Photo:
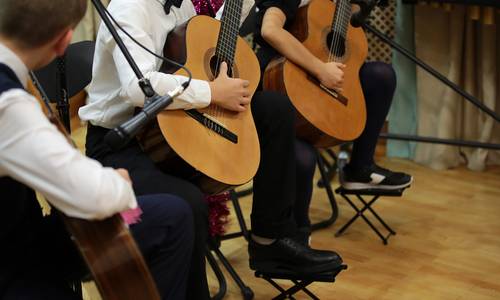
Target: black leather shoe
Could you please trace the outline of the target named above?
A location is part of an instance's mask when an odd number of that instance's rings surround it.
[[[253,270],[257,270],[265,272],[275,272],[281,270],[291,271],[301,274],[316,274],[337,269],[342,263],[341,257],[336,253],[332,251],[316,250],[300,243],[294,239],[290,238],[281,238],[269,245],[262,245],[250,240],[249,245],[250,267]]]

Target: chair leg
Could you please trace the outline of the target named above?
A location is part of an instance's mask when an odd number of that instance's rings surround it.
[[[239,224],[242,233],[244,237],[247,241],[248,243],[250,236],[250,234],[245,221],[242,210],[240,205],[239,200],[240,195],[233,190],[230,192],[231,198],[231,199]]]
[[[379,198],[379,195],[375,196],[367,203],[360,195],[356,194],[356,196],[363,205],[363,206],[360,210],[345,194],[341,193],[342,196],[348,203],[357,213],[345,224],[336,232],[335,236],[337,237],[341,235],[354,221],[360,217],[367,223],[370,227],[379,237],[383,242],[384,246],[388,244],[388,240],[391,235],[395,235],[396,233],[392,228],[387,225],[384,221],[371,207]],[[387,236],[384,236],[374,225],[364,214],[367,210],[371,212],[376,219],[384,226],[389,233]]]
[[[209,242],[211,250],[215,253],[217,257],[231,276],[240,289],[241,292],[245,300],[249,300],[253,299],[254,295],[253,291],[247,286],[245,284],[241,278],[237,273],[224,255],[220,250],[215,243]]]
[[[318,151],[317,150],[318,156],[321,156],[322,160],[325,162],[324,167],[325,165],[326,175],[326,181],[323,177],[317,182],[317,186],[320,188],[324,188],[326,183],[330,183],[335,177],[336,173],[338,169],[338,158],[336,154],[330,149],[327,149],[326,152],[331,159],[333,163],[328,163],[326,158]]]
[[[396,235],[396,232],[387,224],[385,222],[371,207],[371,204],[367,204],[361,196],[357,195],[358,199],[366,205],[368,206],[367,208],[387,230],[389,232],[393,235]]]
[[[331,226],[337,220],[338,216],[338,208],[335,196],[332,190],[330,181],[328,180],[328,176],[327,171],[325,165],[326,164],[323,158],[318,151],[318,160],[317,160],[319,171],[320,169],[321,178],[322,182],[326,182],[329,183],[324,186],[327,194],[331,209],[331,214],[329,218],[325,220],[311,225],[311,230],[313,231]]]
[[[209,263],[216,276],[219,283],[219,289],[217,293],[210,299],[214,300],[219,300],[223,299],[226,294],[227,290],[227,283],[223,274],[215,259],[215,258],[211,252],[210,248],[208,248],[207,251],[206,256],[207,260]]]

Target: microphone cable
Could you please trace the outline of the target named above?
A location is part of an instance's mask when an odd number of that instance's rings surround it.
[[[190,84],[192,80],[192,74],[190,70],[182,64],[161,55],[158,55],[131,36],[131,34],[124,29],[115,19],[107,9],[108,8],[104,8],[106,14],[112,21],[120,31],[121,31],[136,44],[153,56],[166,62],[177,67],[181,68],[187,72],[188,76],[188,80],[182,84],[183,89],[185,90]]]

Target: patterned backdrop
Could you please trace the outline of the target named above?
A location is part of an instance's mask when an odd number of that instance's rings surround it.
[[[395,29],[395,19],[396,1],[389,1],[389,6],[384,8],[376,7],[372,13],[370,23],[372,25],[380,31],[388,35],[392,39],[394,39]],[[369,49],[368,60],[371,61],[377,60],[378,61],[382,61],[388,63],[392,63],[392,51],[390,47],[386,44],[382,42],[375,36],[368,32],[366,33],[369,45]]]

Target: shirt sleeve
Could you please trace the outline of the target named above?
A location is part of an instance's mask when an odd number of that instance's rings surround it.
[[[133,57],[144,76],[149,79],[153,87],[158,94],[163,95],[177,87],[189,79],[187,77],[157,72],[158,60],[135,43],[121,31],[118,31],[131,55]],[[151,36],[147,31],[149,27],[149,20],[146,12],[142,6],[127,5],[114,10],[112,13],[118,23],[140,43],[149,49],[154,50],[155,46],[154,42]],[[102,27],[108,37],[106,41],[114,59],[122,88],[120,97],[121,96],[128,100],[135,106],[142,107],[144,104],[144,96],[139,86],[136,76],[121,51],[112,38],[108,30]],[[173,103],[167,109],[181,109],[202,108],[208,106],[211,101],[211,93],[209,85],[207,81],[193,79],[189,87],[185,90],[183,94],[176,98]],[[137,10],[132,13],[128,10]]]
[[[9,176],[43,194],[53,206],[69,216],[86,219],[102,219],[124,210],[136,208],[137,204],[131,185],[120,176],[112,168],[105,168],[97,162],[86,157],[70,145],[65,138],[47,119],[41,110],[38,101],[21,90],[13,90],[3,94],[0,103],[0,176]]]

